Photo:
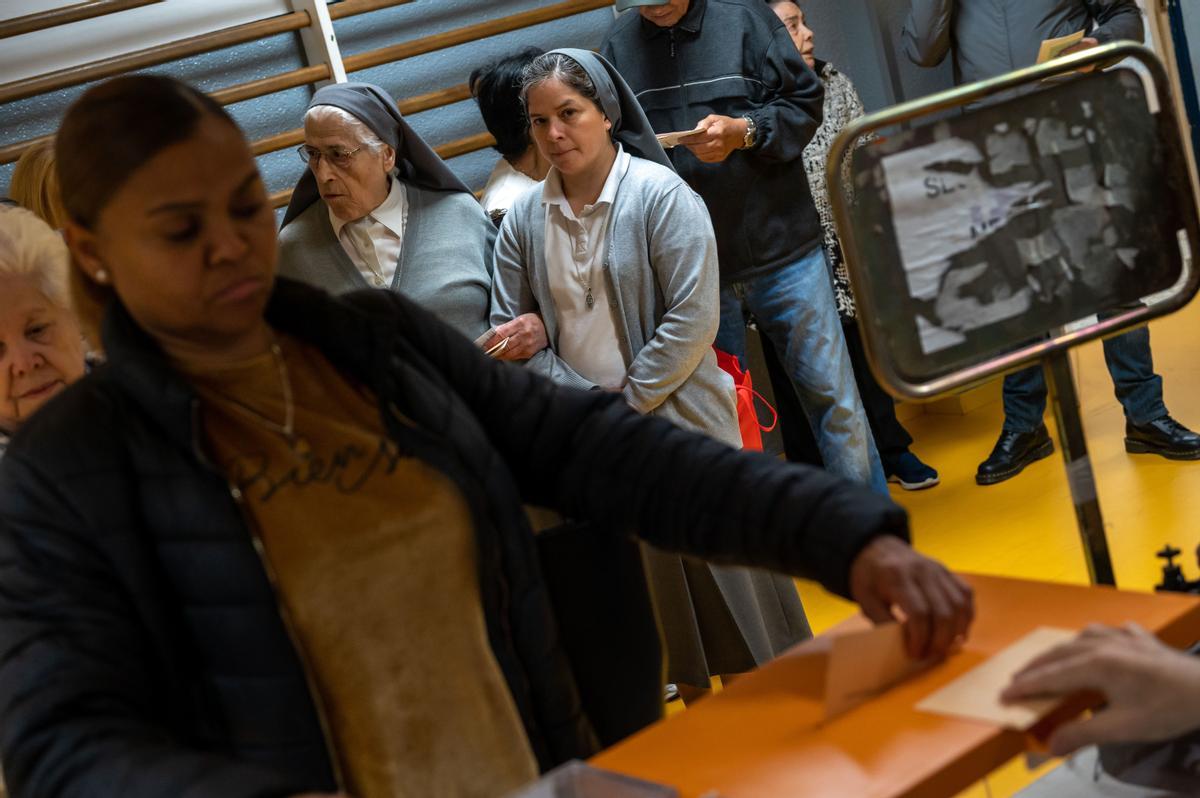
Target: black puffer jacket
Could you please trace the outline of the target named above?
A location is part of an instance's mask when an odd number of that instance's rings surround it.
[[[109,362],[63,393],[20,429],[0,467],[0,751],[15,798],[249,798],[335,788],[333,768],[301,664],[278,613],[275,598],[224,477],[204,461],[195,396],[119,306],[110,314],[104,335]],[[435,465],[455,480],[469,502],[477,528],[482,596],[493,647],[542,767],[594,752],[595,740],[562,649],[521,502],[528,501],[592,522],[593,535],[613,534],[638,526],[659,546],[813,576],[844,595],[849,563],[866,542],[879,534],[905,535],[905,514],[885,499],[819,472],[739,453],[656,419],[638,416],[614,395],[560,388],[519,367],[495,363],[450,329],[398,295],[370,291],[338,299],[281,279],[267,315],[275,328],[313,343],[347,375],[374,390],[386,426],[402,449]],[[416,422],[419,432],[394,421],[397,412]]]

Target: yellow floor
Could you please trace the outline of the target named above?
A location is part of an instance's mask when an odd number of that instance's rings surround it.
[[[920,550],[947,563],[952,569],[1055,581],[1084,583],[1087,578],[1061,457],[1057,455],[1033,465],[1011,481],[984,488],[973,483],[976,466],[989,453],[999,431],[1002,415],[998,401],[964,416],[920,415],[906,423],[916,441],[914,451],[940,471],[942,484],[924,492],[905,492],[893,485],[893,497],[910,511],[915,544]],[[1200,578],[1193,552],[1200,541],[1200,463],[1178,463],[1151,456],[1130,456],[1123,451],[1123,418],[1097,341],[1073,353],[1085,427],[1118,582],[1121,588],[1150,590],[1159,579],[1160,567],[1153,553],[1168,542],[1185,551],[1183,565],[1188,578]],[[1200,429],[1200,364],[1194,342],[1200,315],[1200,301],[1173,316],[1150,325],[1156,370],[1163,376],[1168,408],[1181,422]],[[854,607],[802,582],[801,595],[815,631],[820,632],[854,612]],[[964,798],[1006,798],[1030,780],[1024,764],[1016,761],[967,793]],[[1052,412],[1046,418],[1054,436]]]

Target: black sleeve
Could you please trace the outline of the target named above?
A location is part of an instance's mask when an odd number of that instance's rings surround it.
[[[849,566],[869,540],[886,533],[907,538],[907,514],[886,497],[812,467],[786,464],[760,453],[744,453],[660,419],[638,415],[616,394],[562,388],[518,366],[493,361],[422,309],[395,294],[389,294],[409,340],[449,382],[481,422],[490,439],[515,476],[523,499],[614,532],[632,532],[658,547],[716,561],[762,567],[813,579],[839,595],[847,596]]]
[[[902,31],[902,39],[906,56],[915,64],[924,67],[934,67],[941,64],[951,49],[951,23],[956,0],[911,0],[909,13]]]
[[[1089,14],[1095,22],[1096,28],[1091,34],[1101,45],[1121,40],[1144,41],[1144,28],[1142,16],[1135,0],[1085,0]]]
[[[790,162],[801,158],[805,148],[814,136],[822,121],[824,91],[822,82],[804,61],[783,24],[773,18],[769,44],[756,73],[769,88],[770,94],[766,102],[749,114],[757,126],[756,142],[751,152],[767,161]]]
[[[165,731],[153,701],[154,661],[130,600],[99,550],[87,541],[95,531],[54,483],[10,449],[0,468],[0,663],[0,751],[9,794],[15,798],[156,798],[169,795],[184,798],[280,798],[298,791],[279,776],[235,760],[190,749]]]

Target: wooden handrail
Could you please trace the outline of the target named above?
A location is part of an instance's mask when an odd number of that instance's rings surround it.
[[[498,35],[612,5],[614,0],[568,0],[556,4],[476,24],[346,57],[343,60],[347,72],[357,71]]]
[[[331,75],[329,64],[321,63],[260,79],[209,92],[210,96],[224,106],[307,84],[329,79]]]
[[[403,100],[398,100],[397,105],[402,115],[409,115],[462,101],[471,98],[470,90],[466,83],[461,85],[428,93]],[[301,127],[269,136],[252,143],[252,151],[256,156],[303,144],[303,128]],[[4,153],[0,148],[0,156]]]
[[[0,85],[0,104],[81,83],[253,40],[265,36],[303,28],[311,24],[307,12],[297,12],[183,40],[49,74],[30,80]],[[613,5],[613,0],[569,0],[557,4],[344,58],[347,71],[357,71]],[[209,92],[214,99],[226,105],[331,78],[328,64],[318,64]],[[471,96],[468,85],[463,84],[398,101],[397,105],[403,114],[412,114],[466,100]],[[407,3],[413,0],[345,0],[330,6],[331,18],[338,19]],[[255,156],[303,143],[302,127],[267,137],[251,144]],[[491,135],[482,133],[443,145],[450,158],[494,145]],[[25,149],[53,137],[44,136],[0,147],[0,165],[17,160]],[[286,192],[272,195],[273,201]]]
[[[211,92],[210,96],[222,104],[228,104],[297,86],[312,83],[329,78],[328,65],[321,64]],[[462,101],[471,98],[469,87],[465,84],[440,90],[398,101],[397,105],[402,114],[409,115]],[[252,150],[255,155],[261,155],[303,143],[303,128],[296,128],[267,137],[252,143]],[[0,165],[16,161],[27,148],[51,139],[53,136],[43,136],[0,147]]]
[[[336,20],[413,2],[415,0],[343,0],[328,7],[331,20]]]
[[[0,39],[26,34],[126,10],[162,2],[162,0],[87,0],[78,3],[47,11],[29,14],[0,21]]]
[[[497,142],[490,133],[484,132],[453,141],[434,148],[441,159],[446,160],[490,147]]]
[[[441,107],[472,98],[470,87],[464,83],[457,86],[432,92],[396,102],[402,115],[409,115]]]
[[[301,29],[311,24],[308,12],[299,11],[175,41],[165,45],[150,48],[48,73],[35,78],[0,84],[0,104],[6,103],[104,78],[259,39],[269,36]]]
[[[480,133],[449,142],[434,148],[435,152],[444,160],[484,149],[495,144],[495,140],[489,133]],[[274,208],[284,207],[290,201],[292,189],[276,192],[270,195],[269,200]]]
[[[46,135],[27,140],[14,143],[0,148],[0,164],[5,164],[17,161],[26,149],[52,139],[54,135]]]

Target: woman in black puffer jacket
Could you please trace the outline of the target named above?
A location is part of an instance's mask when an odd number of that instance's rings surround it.
[[[343,790],[359,796],[500,794],[567,758],[593,754],[597,737],[563,649],[522,501],[552,507],[608,538],[644,528],[664,548],[813,577],[880,617],[894,603],[907,610],[913,654],[944,649],[970,623],[970,592],[942,568],[907,548],[905,513],[880,497],[821,473],[744,454],[629,410],[617,396],[559,389],[522,369],[492,362],[463,338],[401,297],[372,291],[340,299],[274,277],[275,235],[272,212],[246,142],[219,105],[167,77],[133,76],[90,89],[68,112],[56,143],[80,315],[102,324],[108,362],[53,400],[17,432],[0,470],[0,753],[15,797],[232,798]]]

